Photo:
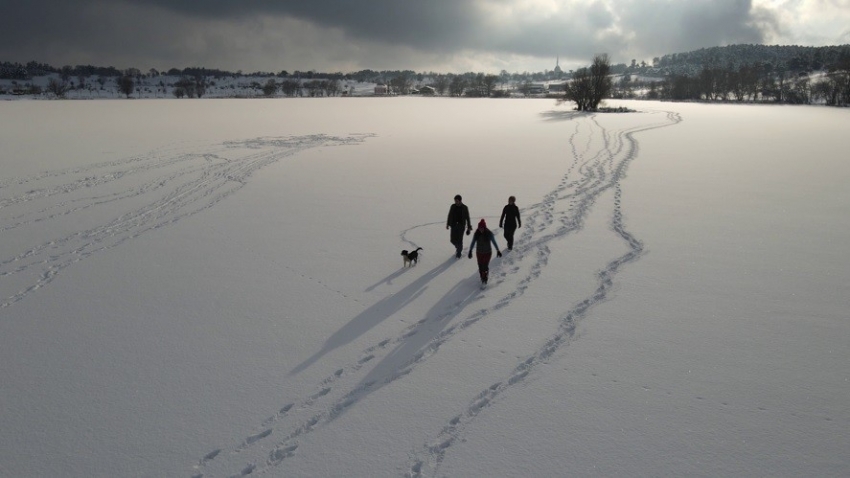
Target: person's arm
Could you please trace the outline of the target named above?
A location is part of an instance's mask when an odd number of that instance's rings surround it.
[[[497,252],[497,257],[501,257],[502,254],[501,253],[499,247],[495,238],[495,234],[490,233],[490,239]]]
[[[447,215],[446,229],[448,229],[450,228],[452,213],[454,206],[455,205],[451,205],[449,210],[448,217]]]
[[[520,212],[518,206],[514,206],[515,208],[517,223],[518,227],[521,227],[521,221]]]
[[[500,219],[499,223],[499,227],[503,227],[504,221],[508,213],[508,206],[505,206],[503,209]]]
[[[476,231],[472,238],[471,243],[470,241],[470,246],[468,254],[468,256],[471,260],[472,256],[474,247],[479,237],[479,231]]]
[[[471,220],[468,208],[467,206],[464,206],[464,214],[465,218],[464,218],[467,225],[467,235],[472,229]]]

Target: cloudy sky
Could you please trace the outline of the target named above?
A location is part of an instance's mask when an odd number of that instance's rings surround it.
[[[595,53],[607,53],[614,63],[625,63],[707,47],[746,43],[816,46],[850,44],[850,0],[0,0],[0,61],[26,62],[35,60],[55,66],[86,65],[163,70],[193,66],[238,71],[299,71],[350,72],[364,69],[451,72],[515,72],[552,70],[557,58],[565,71],[589,64]]]

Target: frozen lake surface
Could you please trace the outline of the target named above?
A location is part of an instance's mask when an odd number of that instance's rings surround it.
[[[581,114],[547,100],[489,100],[428,98],[333,98],[277,100],[0,101],[0,475],[94,477],[371,476],[849,476],[850,435],[850,297],[850,169],[845,152],[850,110],[819,107],[612,102],[638,111],[626,114]],[[454,258],[444,221],[454,194],[462,194],[475,224],[483,217],[505,249],[498,215],[512,194],[523,215],[514,250],[492,260],[488,288],[479,289],[475,261]],[[400,250],[423,247],[419,265],[403,269]]]

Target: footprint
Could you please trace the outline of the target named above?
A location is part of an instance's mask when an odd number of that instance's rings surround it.
[[[296,444],[291,445],[279,447],[273,450],[270,454],[270,461],[273,463],[278,463],[288,457],[293,456],[295,451],[299,446]]]
[[[319,422],[320,418],[319,416],[315,416],[308,420],[304,426],[305,430],[312,430],[313,427]]]
[[[312,401],[326,395],[331,391],[331,388],[325,388],[323,389],[312,396],[311,397]]]
[[[272,429],[267,429],[260,433],[250,436],[245,439],[246,444],[249,445],[269,436],[272,432]]]
[[[221,449],[217,449],[210,452],[203,457],[202,462],[206,462],[212,460],[221,453]]]

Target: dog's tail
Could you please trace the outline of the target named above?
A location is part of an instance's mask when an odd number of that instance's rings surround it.
[[[423,250],[423,249],[422,247],[418,247],[414,252],[418,252],[419,250]]]

